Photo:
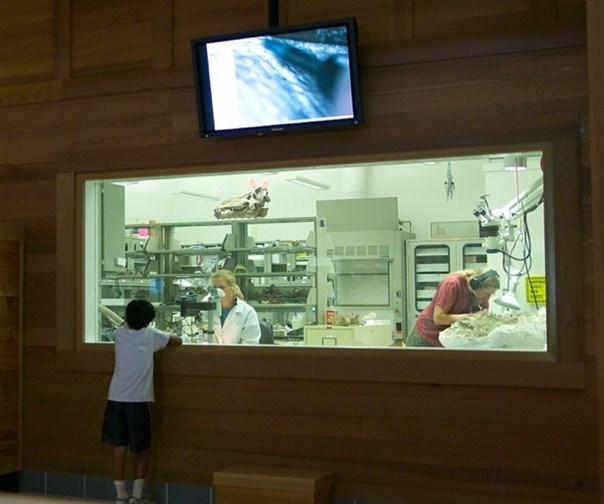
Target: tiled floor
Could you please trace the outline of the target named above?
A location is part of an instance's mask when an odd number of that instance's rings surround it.
[[[19,494],[12,494],[13,500],[2,500],[2,497],[10,498],[0,493],[0,504],[18,503],[23,504],[35,503],[31,496],[64,497],[60,500],[40,500],[39,504],[49,504],[79,501],[85,498],[88,502],[115,503],[115,487],[111,478],[104,477],[36,471],[22,471],[18,476],[17,480],[4,482],[4,486],[0,484],[0,490],[17,490],[11,487],[18,485]],[[145,487],[145,496],[151,497],[157,504],[213,504],[214,500],[212,488],[207,486],[148,482]],[[352,499],[336,499],[332,504],[370,504],[369,502]],[[19,500],[19,495],[30,498],[28,500]],[[128,482],[129,489],[133,482]]]
[[[85,476],[72,474],[30,471],[22,471],[19,478],[19,491],[34,494],[61,496],[82,499],[93,499],[105,502],[114,502],[115,496],[115,488],[112,478],[93,476]],[[145,496],[151,497],[157,504],[213,504],[212,487],[203,486],[148,482],[145,488]],[[130,488],[133,482],[128,482]]]

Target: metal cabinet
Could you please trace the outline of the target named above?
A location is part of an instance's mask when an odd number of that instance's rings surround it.
[[[329,235],[334,245],[333,263],[334,267],[334,302],[340,310],[346,313],[357,313],[364,314],[370,312],[376,313],[378,319],[389,319],[393,330],[397,331],[405,326],[406,315],[405,300],[402,295],[402,288],[405,276],[404,261],[404,243],[409,234],[400,230],[377,230],[360,232],[336,232]]]
[[[353,346],[386,347],[392,345],[393,341],[391,326],[387,325],[339,326],[328,326],[324,325],[316,326],[308,326],[304,328],[304,344],[310,346]]]
[[[430,303],[439,283],[447,274],[464,269],[474,269],[487,266],[487,255],[480,240],[453,239],[449,240],[408,240],[406,244],[407,264],[407,283],[408,331],[412,328],[419,313]]]

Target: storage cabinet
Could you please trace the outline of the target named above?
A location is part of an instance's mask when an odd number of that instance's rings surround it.
[[[312,326],[308,326],[304,328],[304,344],[310,346],[354,346],[387,347],[393,344],[392,330],[390,324],[384,325],[344,326],[328,326],[324,325]]]
[[[439,283],[447,274],[464,269],[474,269],[487,266],[487,256],[480,240],[450,239],[452,240],[408,240],[406,244],[407,256],[407,275],[408,285],[407,289],[408,307],[408,331],[412,328],[419,313],[430,303]]]
[[[315,217],[297,218],[224,220],[207,222],[153,223],[126,226],[124,265],[123,271],[104,271],[100,283],[100,302],[120,314],[131,298],[144,297],[155,303],[157,308],[156,324],[160,327],[192,335],[207,322],[202,314],[189,321],[181,309],[185,301],[199,301],[205,296],[211,274],[222,267],[234,272],[246,301],[254,307],[260,317],[275,325],[284,325],[295,318],[309,324],[322,322],[327,304],[327,268],[332,265],[325,249],[325,230]],[[110,328],[106,327],[101,334],[102,339]]]
[[[380,319],[390,319],[393,329],[405,319],[401,304],[405,303],[401,298],[401,281],[404,276],[402,251],[405,238],[402,231],[379,230],[371,231],[329,232],[334,245],[334,296],[333,301],[343,313],[355,313],[363,315],[369,312],[375,312]]]
[[[22,302],[24,229],[3,224],[0,224],[0,380],[0,409],[1,413],[0,430],[0,475],[18,471],[22,468],[21,454],[22,432],[21,420],[22,376]]]

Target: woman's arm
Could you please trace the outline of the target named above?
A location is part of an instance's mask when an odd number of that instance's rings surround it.
[[[257,314],[254,309],[250,307],[251,308],[246,315],[242,329],[241,336],[241,344],[258,344],[260,339],[261,334],[259,320]]]
[[[436,305],[434,310],[434,314],[433,319],[434,323],[438,325],[444,325],[449,326],[456,321],[467,317],[473,315],[469,313],[455,314],[449,313],[445,311],[444,307],[440,305]]]

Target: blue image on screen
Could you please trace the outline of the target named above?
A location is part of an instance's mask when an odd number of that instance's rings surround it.
[[[319,29],[287,35],[264,36],[237,40],[233,42],[232,53],[235,69],[237,113],[237,127],[254,127],[266,125],[346,118],[353,117],[352,93],[346,27]]]

